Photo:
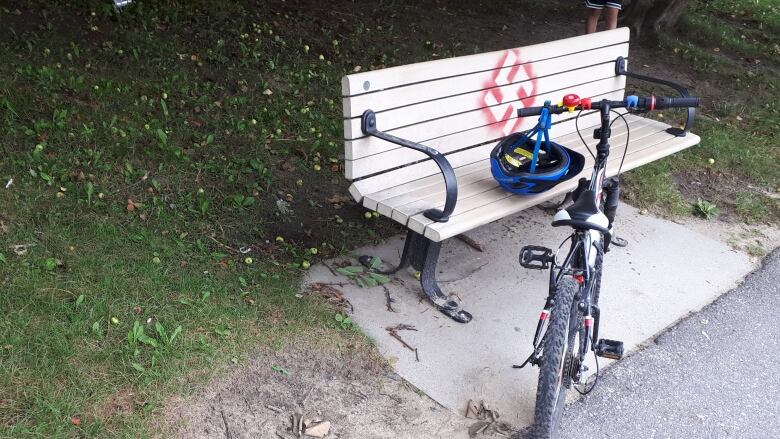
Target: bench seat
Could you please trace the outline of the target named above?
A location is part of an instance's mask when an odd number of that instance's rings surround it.
[[[551,190],[534,196],[518,196],[505,191],[493,179],[487,154],[481,159],[454,168],[458,184],[458,202],[449,222],[437,223],[423,216],[421,212],[433,207],[442,208],[446,197],[441,175],[437,174],[398,184],[373,193],[361,194],[359,182],[352,185],[350,190],[355,199],[361,199],[364,206],[396,221],[434,241],[441,241],[562,195],[576,187],[578,178],[590,176],[594,161],[575,132],[552,138],[557,142],[576,150],[586,156],[586,166],[578,177],[557,186]],[[626,171],[699,143],[699,137],[690,133],[683,137],[677,137],[665,132],[669,125],[653,120],[633,115],[625,115],[630,127],[628,149],[622,171]],[[625,149],[626,135],[625,123],[617,121],[610,142],[612,146],[606,176],[616,175]],[[593,152],[597,140],[592,140],[592,133],[597,124],[583,125],[581,116],[579,127]],[[492,142],[484,149],[489,152],[496,145]],[[574,125],[572,120],[563,123]]]

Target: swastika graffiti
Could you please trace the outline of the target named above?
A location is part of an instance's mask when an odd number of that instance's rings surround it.
[[[519,64],[522,62],[519,49],[511,49],[504,52],[495,69],[491,71],[491,77],[484,85],[485,90],[482,96],[480,104],[485,106],[482,111],[485,118],[490,127],[505,136],[516,130],[522,120],[515,117],[517,109],[535,105],[533,97],[536,93],[536,79],[530,64]]]

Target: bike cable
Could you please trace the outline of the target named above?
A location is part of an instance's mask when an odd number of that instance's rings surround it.
[[[584,110],[580,110],[577,115],[575,119],[575,128],[580,139],[594,160],[596,160],[596,158],[589,146],[582,136],[579,128],[578,123],[579,118],[583,111]]]
[[[623,114],[618,112],[614,110],[610,110],[616,114],[622,119],[626,126],[626,141],[623,155],[620,163],[619,168],[617,175],[618,176],[621,174],[623,165],[626,157],[629,143],[630,135],[630,130],[629,125]],[[580,110],[577,115],[575,119],[575,129],[580,139],[587,150],[590,154],[595,161],[595,156],[587,143],[584,139],[579,128],[578,122],[581,114],[585,110]],[[609,126],[611,130],[611,128],[613,123],[618,120],[617,118],[612,120]]]
[[[585,390],[580,390],[576,385],[572,387],[581,395],[586,395],[590,393],[596,386],[598,381],[599,375],[599,366],[598,357],[593,350],[596,367],[596,373],[592,375],[594,379],[589,389],[587,386],[587,379],[585,385]],[[591,338],[591,343],[593,343],[592,336]]]
[[[626,127],[626,140],[623,157],[622,157],[617,174],[617,177],[619,177],[621,173],[623,164],[626,157],[629,143],[630,134],[630,130],[629,125],[623,114],[614,110],[610,110],[619,116],[624,122]],[[609,126],[611,130],[612,124],[618,119],[613,119]]]

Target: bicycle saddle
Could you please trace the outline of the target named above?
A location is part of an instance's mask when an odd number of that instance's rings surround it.
[[[572,205],[557,212],[553,219],[552,226],[556,227],[563,226],[570,226],[576,229],[593,229],[608,234],[609,221],[603,213],[599,211],[598,207],[595,202],[595,193],[591,190],[587,190],[582,192]]]

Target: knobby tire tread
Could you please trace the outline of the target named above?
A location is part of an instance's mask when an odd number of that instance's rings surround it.
[[[551,312],[547,335],[543,349],[543,359],[541,363],[536,398],[533,438],[551,438],[557,428],[565,403],[566,388],[562,383],[557,395],[555,388],[562,356],[567,354],[567,335],[572,338],[577,328],[570,328],[571,323],[576,322],[576,311],[573,307],[573,299],[578,285],[571,277],[563,277],[557,287],[555,303]]]
[[[594,266],[594,277],[592,291],[592,295],[591,304],[598,305],[599,301],[601,281],[602,279],[602,272],[604,252],[601,248],[597,249],[597,254]]]

